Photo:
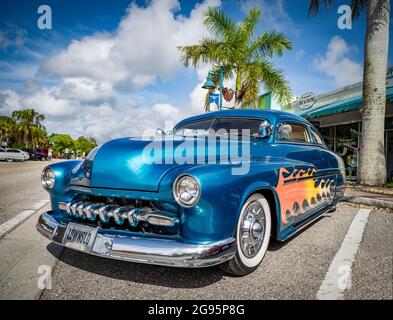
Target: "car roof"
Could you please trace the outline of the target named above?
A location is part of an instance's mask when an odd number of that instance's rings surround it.
[[[277,110],[266,110],[244,109],[238,109],[236,110],[227,110],[212,112],[207,113],[187,118],[177,123],[175,127],[186,123],[210,118],[221,117],[242,117],[257,118],[266,119],[273,125],[279,121],[291,121],[300,122],[309,125],[309,122],[303,118],[294,114],[288,112]]]

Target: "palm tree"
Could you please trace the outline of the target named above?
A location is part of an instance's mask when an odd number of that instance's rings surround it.
[[[41,131],[45,131],[45,127],[40,123],[46,119],[44,115],[40,114],[33,109],[27,109],[23,110],[19,110],[12,113],[12,118],[16,121],[15,132],[16,137],[22,141],[28,147],[29,144],[33,144],[37,142],[37,136],[39,136]]]
[[[384,142],[384,127],[386,103],[386,77],[388,50],[390,14],[390,0],[352,0],[351,5],[353,18],[358,18],[362,11],[366,10],[367,19],[365,41],[363,84],[362,127],[361,151],[359,158],[358,183],[366,185],[385,185],[387,176]],[[320,1],[316,0],[310,0],[309,13],[316,14],[320,6]],[[334,0],[323,0],[325,6],[333,5]]]
[[[44,129],[37,127],[39,126],[34,125],[32,128],[31,133],[31,144],[36,147],[39,146],[47,146],[49,143],[49,139],[47,135],[47,133]]]
[[[1,147],[4,138],[5,138],[7,142],[9,136],[11,136],[15,127],[15,121],[11,118],[3,116],[0,116],[0,145]]]
[[[292,48],[292,43],[283,33],[275,31],[271,32],[267,31],[257,37],[255,34],[257,25],[260,19],[260,11],[256,9],[251,9],[240,24],[224,14],[222,10],[215,8],[207,8],[204,22],[212,36],[203,39],[196,45],[178,47],[182,54],[181,59],[187,68],[190,64],[196,68],[202,63],[212,64],[212,74],[216,74],[222,64],[224,79],[230,79],[234,77],[236,81],[235,107],[240,109],[245,102],[257,107],[257,99],[261,84],[275,95],[280,103],[289,103],[292,96],[288,83],[285,79],[281,70],[275,68],[270,59],[274,56],[281,56],[284,51]],[[218,76],[213,76],[213,81],[218,84]]]

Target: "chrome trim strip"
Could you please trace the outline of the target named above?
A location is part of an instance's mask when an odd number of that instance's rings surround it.
[[[233,237],[206,244],[192,244],[176,240],[172,240],[119,235],[111,233],[107,230],[98,228],[98,233],[92,248],[91,254],[108,258],[133,262],[178,267],[207,267],[220,264],[232,258],[236,252],[236,241]],[[54,211],[42,213],[37,222],[37,230],[45,237],[61,245],[63,236],[68,224],[67,220],[55,216]]]

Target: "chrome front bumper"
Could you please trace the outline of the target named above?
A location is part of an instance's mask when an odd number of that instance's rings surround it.
[[[117,234],[110,230],[103,229],[99,229],[91,251],[87,253],[103,257],[133,262],[178,267],[207,267],[220,264],[232,258],[236,252],[236,242],[234,238],[230,238],[206,244],[192,244],[177,240],[156,238],[138,237],[131,235]],[[42,214],[37,223],[37,230],[47,238],[63,246],[63,238],[68,222],[59,215],[55,215],[55,211],[50,211]]]

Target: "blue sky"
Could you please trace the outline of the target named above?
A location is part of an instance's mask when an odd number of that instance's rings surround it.
[[[122,135],[139,134],[145,129],[164,125],[166,120],[175,122],[187,116],[203,111],[203,90],[199,87],[206,74],[206,66],[197,70],[184,68],[180,63],[176,46],[197,43],[207,32],[202,25],[203,13],[208,6],[220,7],[234,19],[241,20],[248,9],[254,7],[261,8],[261,22],[258,26],[258,32],[275,29],[284,32],[293,41],[293,49],[273,61],[283,70],[296,97],[307,91],[318,93],[326,92],[361,80],[365,26],[365,15],[353,23],[353,30],[340,30],[337,26],[337,9],[340,4],[348,4],[349,1],[338,1],[329,9],[322,8],[317,17],[307,17],[308,1],[260,0],[237,1],[233,0],[178,1],[174,0],[132,1],[128,0],[97,0],[93,1],[59,0],[44,1],[2,0],[0,4],[0,115],[9,115],[12,110],[27,106],[32,107],[47,115],[46,125],[49,132],[65,132],[76,136],[84,134],[96,136],[100,142]],[[40,30],[37,26],[37,8],[44,3],[52,8],[52,30]],[[389,64],[393,63],[390,43]]]

